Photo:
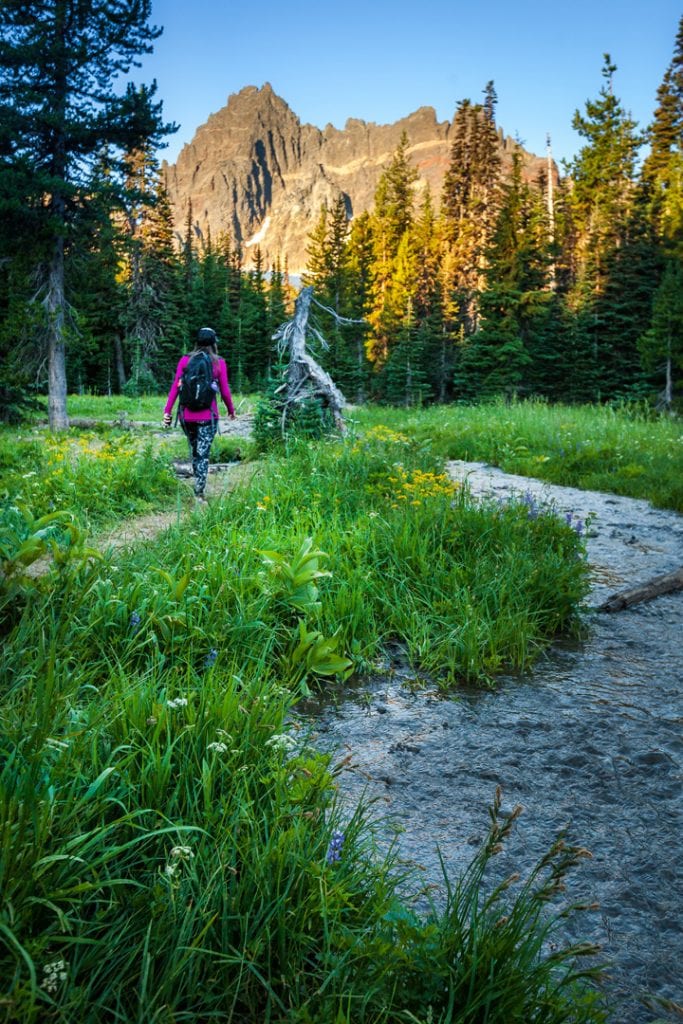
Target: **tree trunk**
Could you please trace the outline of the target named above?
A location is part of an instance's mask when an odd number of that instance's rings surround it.
[[[671,411],[673,396],[672,365],[671,350],[671,340],[669,335],[669,339],[667,347],[665,393],[664,399],[667,412]]]
[[[331,412],[337,429],[343,432],[345,428],[342,411],[346,403],[344,397],[334,383],[330,375],[306,352],[306,334],[311,303],[314,290],[310,287],[303,288],[296,300],[294,318],[275,334],[289,350],[289,361],[286,380],[286,390],[284,398],[283,431],[289,407],[311,396],[319,399]]]
[[[65,358],[64,241],[61,236],[55,239],[50,266],[46,302],[48,341],[48,418],[50,430],[54,432],[68,429],[69,425],[66,403],[67,389]]]
[[[115,367],[119,391],[123,392],[126,382],[125,368],[122,343],[120,335],[117,333],[114,338],[114,349]]]
[[[554,247],[555,237],[555,219],[554,198],[553,189],[554,185],[553,178],[553,165],[550,135],[547,135],[547,201],[548,223],[548,237],[551,247]],[[556,269],[554,257],[550,260],[549,269],[549,286],[552,291],[556,290]]]

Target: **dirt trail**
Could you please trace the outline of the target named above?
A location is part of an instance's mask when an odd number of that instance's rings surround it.
[[[186,482],[187,494],[169,498],[169,508],[164,511],[156,511],[125,519],[120,522],[93,535],[89,540],[89,546],[102,553],[108,550],[118,550],[153,539],[161,533],[196,511],[198,507],[192,496],[190,462],[175,462],[178,477]],[[235,486],[246,479],[254,470],[253,465],[236,462],[228,464],[211,464],[207,481],[206,492],[209,503],[219,500]],[[249,438],[253,424],[253,414],[244,414],[231,421],[221,421],[220,436]],[[47,556],[38,560],[28,567],[27,575],[35,578],[44,575],[49,569],[51,558]],[[169,433],[161,429],[152,430],[152,435],[161,442],[169,440]],[[158,428],[158,424],[136,421],[134,425],[138,427]]]
[[[569,898],[597,902],[599,910],[567,924],[567,937],[597,940],[611,965],[609,988],[614,1005],[613,1024],[640,1024],[670,1017],[642,1002],[646,993],[683,1004],[683,645],[683,591],[611,615],[588,611],[588,636],[583,642],[558,644],[526,678],[503,678],[496,692],[460,692],[447,700],[434,688],[417,691],[407,685],[413,675],[397,655],[385,672],[342,693],[337,703],[321,701],[305,709],[319,746],[351,757],[352,767],[340,775],[341,796],[351,807],[364,795],[374,797],[400,831],[398,846],[401,857],[415,864],[436,899],[444,889],[437,847],[452,878],[461,873],[486,832],[488,808],[496,786],[501,785],[507,809],[520,802],[526,808],[496,869],[504,874],[527,871],[562,827],[572,842],[588,848],[593,856],[570,880]],[[529,493],[591,523],[586,544],[594,580],[588,604],[593,610],[612,592],[683,565],[683,517],[643,501],[549,485],[478,464],[457,462],[448,467],[455,479],[468,479],[472,493],[498,496]]]

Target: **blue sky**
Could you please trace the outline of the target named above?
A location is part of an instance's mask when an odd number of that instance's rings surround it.
[[[246,4],[240,0],[153,0],[151,22],[165,28],[152,56],[145,57],[134,79],[147,82],[156,77],[165,117],[182,125],[161,155],[171,162],[209,115],[224,106],[229,95],[248,85],[270,84],[301,120],[322,128],[329,122],[341,128],[349,116],[379,123],[391,123],[422,106],[433,106],[440,121],[452,118],[457,102],[465,97],[479,102],[486,82],[493,79],[498,96],[497,121],[507,134],[518,137],[531,152],[544,153],[546,134],[550,132],[555,159],[572,159],[582,142],[571,126],[573,113],[599,94],[603,53],[608,52],[618,68],[614,81],[615,93],[642,128],[652,119],[657,89],[672,56],[682,6],[673,0],[578,0],[560,5],[554,0],[428,0],[406,3],[401,0],[348,0],[343,6],[299,0]]]

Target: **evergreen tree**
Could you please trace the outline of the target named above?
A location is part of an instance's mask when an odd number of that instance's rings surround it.
[[[80,392],[89,389],[108,394],[122,390],[126,382],[123,354],[122,316],[126,307],[127,293],[121,274],[121,268],[124,242],[121,230],[106,208],[100,208],[98,218],[90,217],[90,230],[73,253],[65,268],[66,289],[77,312],[73,313],[75,326],[66,355],[67,375],[73,389]],[[95,207],[90,203],[90,214],[94,213]]]
[[[403,132],[399,145],[387,169],[380,178],[374,197],[375,202],[372,220],[374,253],[372,292],[372,308],[368,316],[375,333],[367,341],[367,353],[371,362],[380,367],[387,359],[392,338],[405,313],[405,306],[398,300],[392,285],[395,263],[401,243],[412,226],[414,217],[413,206],[414,185],[419,175],[408,159],[408,135]]]
[[[187,346],[189,327],[183,303],[182,273],[181,264],[174,247],[172,213],[167,193],[159,171],[159,165],[149,147],[145,145],[130,155],[127,185],[129,200],[126,210],[127,233],[125,241],[125,256],[119,280],[126,288],[126,301],[120,319],[124,334],[124,345],[131,369],[131,378],[127,384],[127,390],[134,394],[164,386],[174,370],[179,353]]]
[[[328,219],[329,213],[327,204],[325,201],[321,207],[319,217],[314,229],[309,233],[306,251],[307,260],[305,269],[302,275],[302,283],[304,287],[311,286],[319,293],[325,288],[330,269],[328,238]]]
[[[395,405],[410,406],[421,405],[429,392],[424,360],[426,349],[426,339],[420,325],[415,320],[412,303],[409,304],[402,322],[396,331],[396,337],[387,361],[381,372],[383,401]]]
[[[364,229],[353,234],[349,224],[346,197],[340,192],[331,208],[324,206],[317,224],[309,239],[307,266],[303,284],[314,285],[316,301],[336,315],[331,315],[316,307],[314,316],[329,348],[317,354],[321,363],[344,393],[362,399],[367,373],[367,362],[363,347],[364,332],[361,324],[340,323],[338,317],[359,320],[366,316],[365,299],[369,291],[369,269],[371,262],[358,263],[358,257],[363,260],[357,245],[359,239],[369,240],[367,213],[359,220]]]
[[[224,272],[224,287],[221,307],[217,323],[217,329],[221,344],[221,349],[229,368],[231,385],[237,391],[245,391],[249,383],[245,375],[245,360],[241,327],[240,311],[242,291],[242,279],[241,250],[239,245],[234,245],[228,233],[223,233],[217,241],[216,252]]]
[[[513,157],[512,177],[502,190],[502,203],[492,243],[487,253],[486,289],[479,296],[481,323],[465,348],[458,376],[459,385],[466,396],[486,397],[496,393],[509,394],[528,391],[528,369],[532,361],[531,351],[536,341],[536,332],[552,293],[548,286],[547,238],[540,193],[534,194],[522,178],[520,153],[516,152]]]
[[[415,296],[415,306],[417,325],[416,344],[421,351],[431,397],[443,403],[451,395],[454,358],[454,338],[447,328],[445,315],[443,289],[443,247],[440,224],[436,220],[430,189],[426,188],[419,217],[415,224],[414,233],[417,261]]]
[[[128,86],[122,96],[113,91],[114,80],[127,74],[141,54],[149,53],[161,30],[148,26],[152,0],[122,0],[114,6],[104,0],[5,0],[0,7],[0,161],[0,204],[23,208],[34,223],[40,268],[49,369],[49,418],[52,429],[67,427],[65,351],[70,332],[70,307],[65,288],[65,263],[77,246],[84,212],[93,196],[93,168],[106,150],[129,152],[142,142],[156,143],[170,128],[161,123],[161,105],[153,102],[155,88]],[[107,191],[112,204],[125,192],[124,169],[113,160]]]
[[[650,151],[643,164],[641,177],[645,190],[651,219],[657,236],[669,251],[678,247],[683,248],[683,16],[679,23],[673,59],[657,92],[658,104],[648,131]]]
[[[660,403],[668,410],[672,408],[675,390],[675,374],[683,370],[683,264],[679,258],[669,258],[661,282],[654,298],[651,326],[640,339],[639,346],[645,367],[652,373],[660,389]]]
[[[253,256],[253,268],[244,276],[241,288],[239,314],[240,345],[244,360],[242,370],[245,378],[251,386],[258,388],[263,387],[269,375],[274,356],[274,345],[269,329],[265,275],[262,252],[259,246],[255,246]]]
[[[605,81],[597,100],[586,102],[586,114],[574,113],[573,127],[587,140],[571,166],[573,185],[571,196],[572,218],[576,237],[575,260],[575,278],[567,298],[575,313],[588,313],[582,317],[588,329],[588,346],[592,351],[596,375],[596,397],[607,397],[617,394],[634,382],[636,331],[625,337],[621,330],[625,319],[618,307],[624,295],[616,287],[609,287],[610,279],[617,280],[625,266],[621,253],[634,229],[634,206],[636,198],[635,168],[637,151],[642,141],[635,124],[624,111],[613,89],[613,78],[616,68],[606,53],[602,73]]]
[[[450,313],[447,325],[453,334],[469,335],[476,330],[478,323],[478,294],[485,286],[486,254],[489,248],[499,209],[501,168],[498,136],[495,124],[495,93],[490,82],[486,87],[485,106],[474,105],[468,100],[461,101],[456,110],[449,166],[445,175],[442,192],[442,213],[446,251],[444,262],[444,280],[447,308]]]
[[[366,354],[366,343],[371,328],[367,319],[371,308],[373,255],[374,247],[372,223],[370,213],[364,212],[352,222],[347,246],[348,260],[348,296],[347,317],[357,322],[348,327],[350,362],[345,394],[353,397],[357,403],[362,403],[366,397],[370,378],[371,366]]]

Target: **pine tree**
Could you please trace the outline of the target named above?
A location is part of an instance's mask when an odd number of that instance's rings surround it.
[[[374,197],[375,202],[372,220],[374,254],[372,292],[372,309],[368,315],[375,334],[367,341],[367,353],[371,362],[381,366],[388,356],[392,338],[404,314],[404,309],[393,294],[392,283],[399,247],[412,226],[414,217],[413,206],[414,185],[418,177],[417,171],[408,159],[408,135],[403,132],[399,145],[387,169],[380,178]]]
[[[328,219],[329,213],[327,203],[323,202],[317,223],[309,235],[306,252],[307,260],[305,269],[302,275],[302,283],[304,287],[311,286],[317,291],[322,291],[325,286],[330,270],[330,265],[328,243]]]
[[[529,392],[528,376],[539,325],[544,319],[545,309],[553,294],[548,285],[547,239],[540,193],[533,193],[522,178],[520,153],[513,154],[512,176],[502,191],[502,202],[492,242],[487,254],[486,289],[479,294],[481,323],[464,350],[463,363],[459,371],[459,383],[465,394],[486,397],[498,393],[512,394]],[[466,370],[472,379],[468,383],[463,378]]]
[[[351,227],[348,220],[347,197],[341,192],[330,208],[323,206],[318,223],[309,237],[307,268],[303,278],[304,284],[313,286],[318,305],[312,315],[328,345],[327,350],[317,353],[317,357],[344,393],[361,400],[365,390],[368,367],[363,345],[365,333],[362,324],[340,323],[338,317],[356,320],[364,319],[367,313],[367,298],[370,289],[371,235],[368,229],[369,218],[366,213]],[[336,315],[331,315],[320,309],[320,304]]]
[[[182,276],[181,264],[174,247],[172,212],[157,160],[148,145],[130,154],[127,184],[129,199],[126,209],[127,228],[123,269],[117,276],[128,292],[120,320],[124,335],[124,346],[131,366],[131,378],[126,389],[135,394],[164,385],[173,373],[179,353],[187,346],[189,327],[183,303]]]
[[[680,259],[672,258],[667,262],[661,282],[654,298],[652,318],[650,328],[640,337],[639,346],[645,367],[653,374],[656,382],[661,389],[661,403],[668,411],[672,408],[675,390],[674,378],[677,372],[683,371],[683,264]]]
[[[620,330],[625,320],[618,308],[624,293],[609,285],[610,279],[616,280],[625,266],[620,253],[634,228],[634,209],[636,197],[635,165],[637,152],[642,140],[634,122],[624,111],[613,89],[613,78],[616,67],[606,53],[602,73],[605,81],[597,100],[587,101],[585,116],[576,111],[572,126],[587,140],[571,166],[573,185],[571,200],[573,226],[576,234],[575,261],[575,278],[568,295],[569,302],[575,313],[587,313],[582,318],[587,325],[589,342],[597,375],[596,386],[597,397],[611,397],[634,382],[636,332],[631,332],[626,338]]]
[[[449,166],[444,179],[442,194],[442,211],[446,252],[444,262],[444,285],[446,293],[446,308],[451,311],[447,326],[452,333],[468,335],[476,330],[479,316],[478,297],[485,283],[486,253],[490,245],[500,203],[500,162],[499,143],[495,122],[495,94],[492,83],[488,83],[485,93],[485,106],[474,105],[467,99],[459,104],[455,114]]]
[[[414,233],[417,261],[415,304],[417,326],[416,344],[421,349],[430,396],[442,403],[451,395],[454,358],[454,340],[446,326],[443,296],[443,267],[442,263],[443,247],[440,226],[436,219],[430,189],[426,188],[419,217],[415,224]]]
[[[669,251],[678,247],[683,247],[683,16],[679,23],[673,59],[657,92],[658,104],[648,131],[650,151],[643,164],[641,177],[646,193],[650,216],[657,236]]]
[[[0,202],[24,207],[36,224],[41,269],[49,370],[48,410],[51,429],[67,427],[65,353],[70,331],[70,307],[65,288],[65,263],[75,249],[84,212],[93,197],[93,169],[106,150],[130,152],[142,142],[156,143],[171,127],[161,124],[161,105],[154,102],[155,88],[128,86],[122,96],[114,93],[113,82],[128,73],[141,54],[149,53],[161,31],[148,25],[152,0],[123,0],[115,6],[103,0],[44,0],[40,3],[23,0],[4,0],[0,12]],[[112,203],[125,191],[124,170],[112,157],[107,192]]]
[[[263,386],[268,378],[274,357],[274,344],[269,332],[265,275],[262,250],[256,245],[253,252],[253,265],[250,271],[244,275],[241,288],[239,314],[240,345],[244,360],[242,370],[244,376],[251,386],[259,388]]]
[[[348,328],[350,362],[348,379],[345,383],[347,396],[353,396],[357,403],[362,403],[366,397],[370,380],[371,366],[366,353],[366,343],[370,328],[367,318],[371,307],[373,252],[374,251],[372,221],[369,213],[365,212],[352,222],[347,246],[349,275],[347,317],[357,322]]]

